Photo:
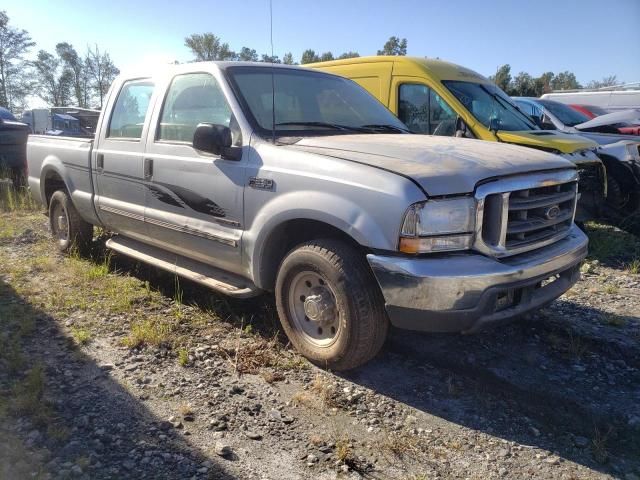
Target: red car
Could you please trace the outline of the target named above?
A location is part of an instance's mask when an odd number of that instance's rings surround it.
[[[569,106],[573,109],[587,116],[591,119],[596,117],[602,115],[609,113],[608,111],[601,107],[591,105],[577,104],[570,104]],[[640,135],[640,125],[631,125],[627,126],[622,126],[616,127],[620,133],[632,135]]]

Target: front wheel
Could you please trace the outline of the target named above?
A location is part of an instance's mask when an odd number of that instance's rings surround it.
[[[384,300],[373,274],[361,252],[342,241],[331,239],[325,239],[305,243],[297,247],[286,256],[279,269],[276,284],[276,304],[283,329],[296,349],[314,363],[324,368],[335,370],[347,370],[364,364],[378,353],[385,341],[389,326],[384,307]]]
[[[71,200],[67,192],[63,190],[59,190],[53,193],[49,203],[49,222],[53,238],[59,250],[64,253],[70,253],[73,249],[85,254],[89,249],[91,244],[93,233],[93,226],[81,218]]]

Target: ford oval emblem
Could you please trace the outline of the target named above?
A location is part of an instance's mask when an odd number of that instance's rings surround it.
[[[547,219],[551,220],[556,218],[560,215],[561,211],[559,206],[558,205],[554,205],[548,208],[547,208],[544,214]]]

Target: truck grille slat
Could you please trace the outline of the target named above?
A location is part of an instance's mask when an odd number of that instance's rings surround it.
[[[562,172],[558,174],[544,174],[520,177],[516,183],[507,179],[478,188],[476,195],[481,204],[476,242],[476,248],[482,252],[496,256],[508,256],[538,248],[558,240],[567,235],[572,226],[577,200],[577,175],[573,172]]]

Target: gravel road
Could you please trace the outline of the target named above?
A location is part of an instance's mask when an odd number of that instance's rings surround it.
[[[94,259],[58,257],[49,242],[44,219],[40,214],[2,213],[0,225],[0,478],[85,479],[128,478],[263,479],[332,478],[419,479],[556,478],[563,479],[640,478],[640,274],[634,260],[640,258],[640,241],[613,228],[590,227],[594,255],[583,267],[583,278],[574,289],[548,307],[521,321],[472,336],[419,334],[394,330],[383,352],[370,365],[338,375],[315,368],[291,350],[277,327],[272,298],[268,296],[244,303],[234,302],[122,258],[104,259],[103,238],[96,239]]]

